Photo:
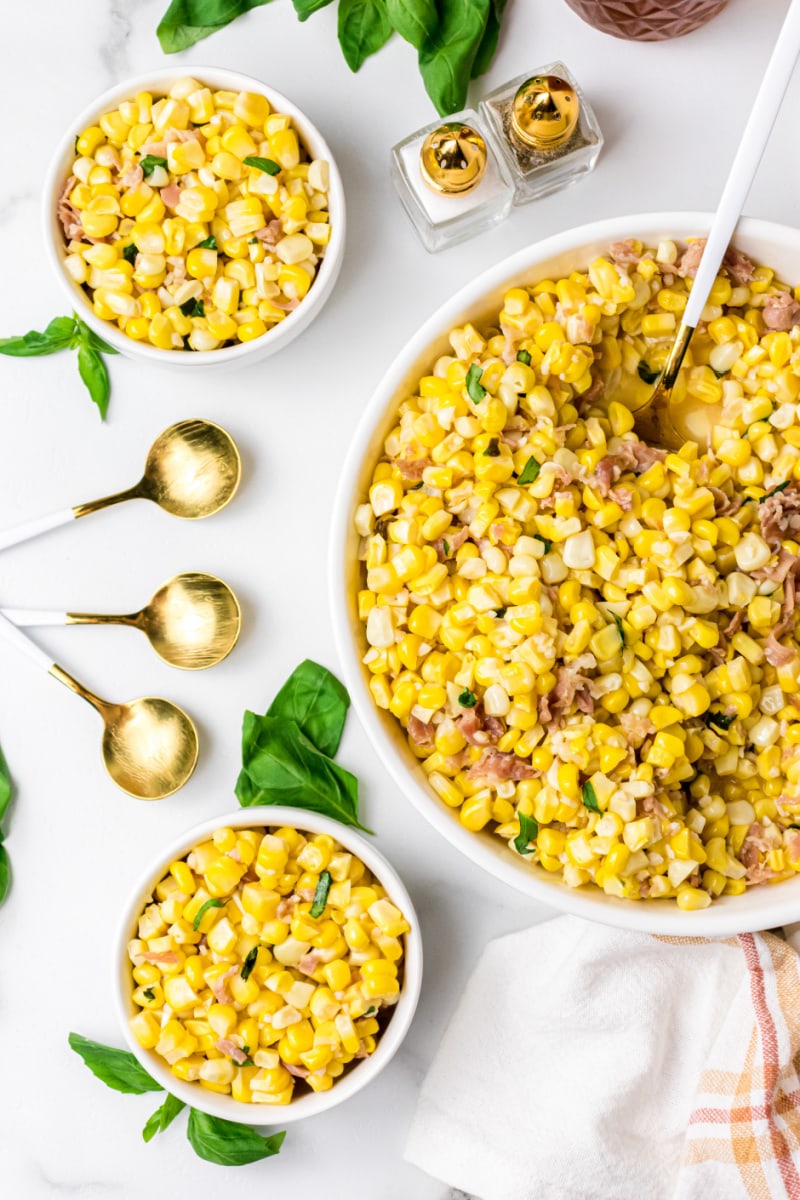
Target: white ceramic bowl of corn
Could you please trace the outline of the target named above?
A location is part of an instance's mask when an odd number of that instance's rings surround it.
[[[344,468],[333,516],[329,566],[334,627],[345,680],[355,707],[373,745],[398,786],[438,832],[474,862],[527,895],[558,910],[629,929],[664,934],[724,935],[779,926],[800,919],[800,876],[796,874],[773,885],[750,887],[741,895],[722,895],[700,911],[681,911],[672,900],[649,899],[637,902],[609,895],[595,885],[569,887],[557,876],[515,853],[488,828],[473,833],[460,822],[458,810],[445,804],[430,786],[418,758],[410,750],[404,728],[391,713],[376,706],[369,689],[370,674],[362,662],[367,646],[357,604],[358,590],[364,587],[354,515],[368,492],[375,464],[381,460],[385,438],[397,422],[397,408],[439,356],[451,353],[448,333],[470,321],[479,329],[496,322],[506,291],[516,285],[530,285],[585,270],[592,259],[607,253],[612,242],[633,238],[652,248],[668,238],[680,243],[699,236],[710,227],[709,214],[669,212],[603,220],[561,233],[525,248],[469,282],[423,324],[390,366],[367,407]],[[734,239],[735,245],[757,263],[774,268],[778,277],[793,287],[800,278],[800,230],[751,219],[741,220]]]
[[[124,908],[115,939],[113,985],[116,1007],[123,1035],[130,1049],[150,1075],[168,1091],[188,1105],[220,1118],[247,1124],[285,1124],[322,1112],[349,1098],[368,1084],[389,1064],[408,1032],[417,1006],[422,979],[422,940],[417,916],[411,899],[397,872],[376,848],[372,840],[339,823],[312,812],[295,808],[274,806],[243,807],[201,824],[188,831],[163,850],[137,881]],[[409,928],[391,941],[402,946],[402,956],[397,963],[400,991],[387,1003],[374,1000],[380,1020],[380,1029],[374,1032],[374,1043],[365,1057],[358,1056],[322,1091],[309,1090],[299,1078],[292,1081],[297,1086],[288,1101],[265,1098],[262,1102],[241,1100],[205,1087],[198,1081],[179,1079],[163,1056],[154,1047],[145,1048],[132,1030],[131,1022],[146,1011],[132,999],[137,983],[132,975],[131,942],[141,936],[140,918],[152,900],[156,886],[167,877],[174,883],[174,875],[168,875],[171,865],[182,861],[201,844],[207,844],[220,829],[237,833],[247,830],[273,834],[281,828],[297,830],[311,841],[318,834],[337,843],[340,864],[346,872],[349,856],[360,861],[378,884],[385,890],[386,898],[402,915],[402,925]],[[237,958],[234,948],[221,947],[222,954],[208,947],[208,961],[224,966],[236,959],[228,975],[237,974],[236,986],[246,983],[253,991],[259,972],[251,979],[246,966]],[[155,997],[160,1001],[158,1023],[166,1024],[168,1018],[178,1016],[184,1021],[193,1015],[193,1009],[184,1007],[178,1014],[163,1006],[160,983]],[[246,996],[242,994],[237,1001],[234,996],[222,998],[240,1024],[248,1017]],[[320,996],[328,989],[317,985],[308,974],[291,969],[304,990],[309,993],[315,985]],[[271,952],[263,957],[269,971],[279,965],[271,951],[279,951],[279,945],[262,941],[262,945]],[[274,1050],[261,1044],[255,1042],[247,1051],[249,1056],[265,1051],[270,1059],[279,1057]],[[204,896],[202,873],[196,871],[197,890],[186,900]],[[238,904],[241,920],[252,908],[249,898]],[[263,885],[270,895],[268,878],[264,875],[248,886],[259,888]],[[177,1064],[187,1061],[184,1046],[171,1056]],[[297,1012],[291,1013],[289,1003],[281,998],[286,1013],[295,1024],[299,1019]],[[228,913],[215,909],[206,914],[207,919],[223,918]],[[261,989],[262,1000],[273,1000],[278,993]],[[224,1035],[242,1042],[236,1031],[222,1030]],[[249,1075],[265,1075],[249,1062]],[[144,942],[134,943],[134,952],[144,948]],[[343,961],[353,952],[348,943],[347,953],[339,960]],[[222,984],[232,988],[235,982],[229,979]],[[285,947],[294,942],[290,935],[285,942]],[[160,980],[166,992],[167,976]],[[280,1071],[287,1075],[281,1058]],[[341,875],[332,862],[331,871]],[[233,866],[235,855],[227,861]],[[204,940],[203,927],[198,929]],[[258,965],[263,961],[259,952]]]
[[[287,98],[254,78],[240,73],[212,66],[198,66],[190,70],[165,68],[125,80],[99,96],[73,121],[60,140],[48,170],[43,193],[43,215],[45,243],[49,259],[72,307],[91,329],[121,353],[130,357],[187,370],[219,368],[241,365],[275,354],[306,329],[328,300],[340,271],[345,245],[345,201],[341,178],[330,150],[321,133],[305,114]],[[289,288],[297,306],[287,308],[284,293],[276,294],[276,281],[265,276],[276,272],[262,271],[263,277],[249,277],[256,264],[249,263],[250,245],[235,270],[247,261],[246,276],[227,279],[228,292],[235,288],[238,298],[214,293],[208,285],[205,289],[206,299],[211,295],[218,325],[211,330],[197,328],[198,349],[184,349],[192,335],[188,320],[180,326],[188,341],[181,346],[181,335],[173,328],[172,347],[164,344],[169,332],[166,328],[154,343],[147,333],[148,318],[139,305],[134,317],[142,328],[133,327],[137,336],[128,336],[120,326],[118,316],[111,312],[99,314],[89,289],[89,280],[94,279],[98,287],[106,286],[106,292],[113,292],[113,268],[104,278],[105,262],[93,267],[91,256],[99,250],[103,253],[102,244],[92,247],[84,271],[80,270],[81,249],[70,255],[64,227],[58,217],[59,202],[77,159],[82,175],[88,170],[91,157],[77,151],[77,139],[87,129],[96,128],[103,115],[117,111],[123,102],[133,102],[139,95],[151,96],[154,104],[176,88],[182,96],[189,89],[196,104],[196,93],[222,94],[226,104],[239,93],[265,97],[271,114],[291,119],[289,129],[296,133],[301,153],[306,153],[310,162],[319,162],[315,177],[324,180],[327,203],[323,219],[330,227],[327,244],[312,244],[312,256],[303,264],[297,264],[294,245],[287,251],[291,267],[299,265],[312,276],[310,286],[303,280],[298,291],[297,281],[293,279]],[[248,339],[243,341],[223,319],[233,320],[243,304],[243,292],[265,292],[264,297],[254,297],[247,304],[257,313],[248,327]],[[228,173],[228,178],[236,177],[235,187],[271,188],[276,181],[261,171],[241,165],[239,172]],[[165,308],[181,307],[167,297],[158,281],[165,271],[165,263],[152,263],[160,268],[160,275],[144,278],[141,286],[155,297],[161,289],[162,297],[158,317],[159,322]],[[140,256],[145,259],[170,257],[170,249],[186,261],[192,249],[184,248],[180,253],[168,243],[162,248],[155,233],[154,254]],[[203,167],[207,184],[226,185],[224,160],[230,156],[226,152],[221,157],[223,177],[217,177],[208,160]],[[163,221],[172,219],[172,225],[192,223],[175,220],[176,210],[168,207],[165,214],[148,223],[151,235],[155,227],[163,229]],[[231,260],[218,246],[221,252],[214,282],[221,280]],[[184,283],[184,291],[196,290],[198,281],[191,268]],[[277,270],[283,265],[272,247],[267,248],[268,259]],[[274,216],[265,196],[262,223],[266,226]],[[152,128],[145,136],[145,143],[160,140],[164,133]],[[268,143],[267,138],[258,146],[254,146],[256,157],[269,158],[269,151],[261,152]],[[130,240],[131,230],[123,237],[117,224],[110,240]],[[98,181],[109,172],[100,164],[94,163]],[[267,292],[274,302],[284,305],[284,311],[272,312]],[[197,217],[210,229],[210,211]],[[149,177],[163,185],[168,180],[159,174]],[[124,207],[116,213],[120,223],[126,220]],[[166,279],[171,280],[170,271],[176,264],[166,263]],[[253,239],[254,232],[249,229],[239,240]],[[216,216],[223,217],[225,207],[220,200]],[[123,263],[123,271],[137,268],[134,260],[130,267]],[[213,103],[217,112],[216,101],[205,98],[198,103]],[[252,251],[263,256],[263,249],[254,245]],[[258,303],[264,306],[263,319],[258,314]],[[123,129],[116,138],[116,147],[121,144]],[[211,269],[211,275],[203,278],[206,286],[215,273]],[[118,304],[125,304],[125,285],[123,281],[123,296]],[[242,161],[247,149],[234,156]],[[185,172],[191,165],[186,162],[179,168]],[[195,172],[194,188],[201,183]],[[115,200],[110,197],[110,208],[115,209]],[[173,182],[183,175],[169,175]],[[154,187],[156,200],[161,193]],[[213,264],[207,264],[201,269],[208,270]],[[174,155],[175,145],[167,149]],[[139,128],[132,136],[137,139]],[[184,274],[185,266],[177,271]]]

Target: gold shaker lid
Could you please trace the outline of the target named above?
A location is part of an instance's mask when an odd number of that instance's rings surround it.
[[[570,83],[555,75],[537,75],[527,80],[518,88],[512,104],[511,121],[513,131],[526,146],[539,149],[553,149],[564,143],[573,133],[579,117],[580,103],[575,90]]]
[[[433,131],[425,138],[420,151],[420,168],[423,180],[432,190],[440,194],[463,194],[473,189],[481,180],[486,170],[487,162],[487,149],[483,137],[472,127],[461,122],[448,122]]]

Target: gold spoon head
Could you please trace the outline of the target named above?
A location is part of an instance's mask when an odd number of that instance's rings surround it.
[[[139,492],[173,515],[188,519],[200,519],[216,513],[229,503],[238,488],[241,475],[241,460],[236,444],[226,431],[212,422],[195,419],[180,422],[164,431],[156,440],[150,450]]]
[[[134,797],[145,800],[158,800],[174,794],[189,780],[196,766],[199,746],[196,728],[185,712],[172,702],[158,698],[146,697],[125,704],[104,706],[100,711],[105,724],[102,746],[103,758],[107,772],[120,788]]]
[[[200,573],[183,573],[168,581],[157,591],[136,622],[149,639],[159,656],[172,666],[188,670],[200,670],[216,665],[230,653],[240,636],[241,612],[236,596],[226,583],[211,575]]]

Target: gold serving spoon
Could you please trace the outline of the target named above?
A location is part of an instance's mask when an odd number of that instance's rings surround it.
[[[143,609],[130,615],[113,615],[72,612],[63,613],[21,609],[2,609],[3,614],[17,626],[99,624],[112,624],[136,628],[144,632],[158,655],[170,665],[187,670],[200,670],[216,665],[228,655],[236,644],[241,629],[241,611],[236,597],[228,585],[214,576],[200,573],[183,573],[166,582]]]
[[[94,707],[104,722],[102,751],[105,768],[112,779],[122,790],[139,799],[156,800],[172,795],[186,783],[193,773],[198,758],[198,736],[194,724],[183,710],[170,701],[152,697],[137,699],[125,704],[113,704],[99,698],[56,664],[8,619],[0,613],[0,637],[14,645],[48,673]]]
[[[699,321],[746,200],[800,52],[800,0],[792,0],[747,122],[720,199],[680,325],[666,361],[652,393],[637,404],[628,402],[635,414],[636,433],[643,439],[678,450],[687,439],[708,447],[713,428],[719,421],[722,407],[685,401],[674,403],[674,390],[682,362]]]
[[[236,444],[226,431],[212,422],[196,419],[183,421],[168,428],[154,442],[149,452],[143,478],[131,488],[86,504],[81,504],[0,532],[0,550],[41,534],[71,521],[131,499],[149,499],[172,515],[188,519],[199,519],[212,515],[227,505],[236,492],[241,477],[241,462]]]

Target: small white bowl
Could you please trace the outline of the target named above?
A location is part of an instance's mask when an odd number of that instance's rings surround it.
[[[326,1111],[354,1095],[374,1079],[391,1061],[409,1030],[419,999],[422,975],[423,952],[419,923],[411,898],[397,872],[369,840],[349,827],[312,812],[292,807],[258,806],[241,808],[195,826],[166,848],[138,881],[123,912],[113,946],[113,990],[120,1025],[129,1048],[147,1072],[168,1091],[188,1105],[219,1118],[252,1125],[282,1125]],[[405,936],[401,992],[372,1055],[349,1067],[327,1092],[303,1094],[286,1105],[249,1104],[208,1090],[195,1083],[179,1080],[155,1051],[142,1048],[130,1032],[129,1019],[141,1010],[132,1002],[131,964],[127,952],[128,941],[137,936],[137,921],[154,889],[173,861],[180,859],[219,828],[276,828],[287,825],[305,832],[328,834],[360,859],[382,885],[409,922],[410,930]]]
[[[234,367],[272,356],[299,335],[322,309],[332,291],[341,268],[344,250],[346,221],[344,192],[340,174],[327,143],[311,120],[286,97],[252,77],[222,68],[187,64],[183,68],[163,68],[121,82],[97,97],[72,123],[59,142],[46,175],[43,194],[44,237],[48,256],[73,308],[91,329],[126,357],[189,370]],[[174,83],[188,75],[217,90],[248,91],[264,95],[274,110],[289,115],[311,157],[327,160],[330,168],[329,202],[331,237],[309,291],[297,308],[259,338],[232,347],[206,352],[161,349],[126,336],[119,327],[96,316],[86,293],[68,274],[64,266],[65,246],[63,231],[56,214],[58,198],[75,156],[75,138],[88,126],[95,123],[100,116],[141,91],[165,94]]]
[[[633,236],[651,247],[664,239],[684,240],[708,231],[712,217],[705,213],[668,212],[607,219],[568,230],[527,247],[470,281],[423,324],[389,367],[365,411],[342,472],[333,514],[329,566],[334,631],[347,688],[359,717],[373,745],[395,782],[434,828],[475,863],[537,901],[584,918],[638,931],[663,934],[720,936],[775,927],[800,920],[800,875],[773,886],[758,886],[741,895],[718,898],[706,909],[684,913],[670,900],[632,902],[609,896],[597,887],[570,888],[556,876],[514,854],[493,832],[470,833],[433,791],[396,718],[375,706],[368,688],[369,674],[361,662],[366,646],[363,626],[355,608],[361,568],[358,558],[358,537],[353,525],[355,510],[366,494],[374,465],[382,454],[385,437],[396,423],[396,409],[439,355],[452,352],[447,338],[451,329],[468,321],[478,326],[497,317],[507,287],[563,276],[574,270],[584,270],[591,259],[607,251],[611,242]],[[744,217],[737,227],[734,243],[758,262],[772,266],[789,282],[800,280],[800,230]]]

